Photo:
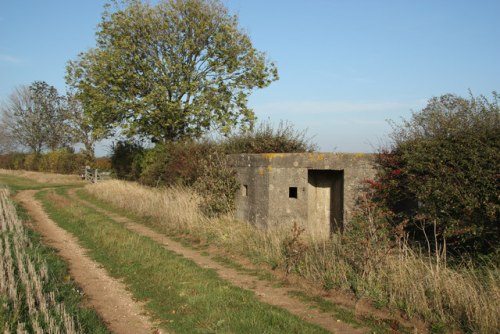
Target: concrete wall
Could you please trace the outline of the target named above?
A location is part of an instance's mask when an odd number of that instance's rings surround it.
[[[237,217],[256,224],[267,226],[278,224],[291,225],[296,222],[306,227],[312,234],[325,236],[336,230],[341,230],[345,221],[349,219],[360,189],[362,180],[373,178],[375,173],[373,166],[374,156],[370,154],[336,153],[294,153],[290,154],[238,154],[229,156],[230,163],[237,171],[239,180],[242,188],[237,197]]]

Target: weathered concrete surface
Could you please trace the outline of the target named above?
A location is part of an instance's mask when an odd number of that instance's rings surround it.
[[[336,230],[341,230],[350,217],[361,187],[361,182],[366,179],[371,179],[375,176],[374,161],[376,157],[372,154],[350,153],[287,153],[285,154],[238,154],[229,156],[230,164],[236,168],[242,188],[237,197],[237,216],[252,223],[268,226],[276,224],[285,225],[290,225],[296,222],[305,227],[311,234],[324,237]]]

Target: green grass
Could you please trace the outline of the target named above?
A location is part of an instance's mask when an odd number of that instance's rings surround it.
[[[204,248],[197,244],[193,244],[193,240],[186,236],[173,235],[171,230],[167,230],[164,226],[157,226],[154,221],[139,216],[132,212],[125,211],[97,199],[83,189],[79,189],[77,192],[78,197],[100,208],[113,213],[124,216],[136,222],[138,222],[154,229],[160,233],[167,233],[169,237],[187,247],[194,249],[201,250],[202,255],[209,256],[213,260],[225,266],[236,270],[242,273],[253,276],[260,280],[271,282],[273,287],[279,288],[284,286],[283,282],[275,278],[273,274],[268,271],[248,268],[233,260],[230,257],[222,255],[210,255]],[[355,316],[353,312],[338,306],[318,296],[309,296],[303,292],[295,291],[289,295],[320,309],[323,312],[332,313],[336,318],[340,320],[358,327],[362,326],[371,328],[377,333],[384,333],[388,332],[388,326],[378,320],[366,317],[361,319]]]
[[[211,257],[211,259],[229,268],[231,268],[248,275],[254,276],[260,280],[264,281],[268,281],[274,283],[278,286],[280,286],[280,283],[277,278],[274,277],[273,274],[265,270],[255,269],[251,268],[247,268],[227,256],[220,255],[216,255]]]
[[[9,175],[0,174],[0,184],[2,184],[8,187],[13,191],[23,190],[30,189],[39,189],[44,188],[50,186],[50,185],[37,182],[36,181],[23,178],[21,178]]]
[[[166,249],[150,239],[136,234],[126,229],[123,225],[112,220],[93,209],[80,203],[77,205],[57,204],[58,200],[46,190],[38,194],[50,216],[60,225],[78,237],[85,248],[89,249],[89,253],[97,262],[101,263],[112,276],[122,279],[136,298],[146,301],[146,306],[153,316],[163,324],[166,329],[181,333],[327,333],[327,331],[303,321],[284,310],[258,301],[253,292],[240,289],[220,279],[213,270],[201,268],[191,261]],[[60,188],[59,193],[65,192]]]
[[[310,306],[318,309],[323,312],[327,313],[331,313],[338,319],[347,323],[349,323],[357,327],[363,326],[363,324],[358,320],[353,311],[340,307],[318,296],[311,296],[301,291],[294,290],[289,292],[290,296],[298,299],[310,304]]]
[[[52,188],[63,187],[69,187],[82,186],[75,184],[73,185],[69,184],[65,184],[41,183],[36,181],[20,177],[12,176],[13,175],[0,174],[0,185],[6,186],[14,193],[21,190],[37,190],[50,187]]]
[[[210,256],[210,254],[207,250],[210,244],[206,243],[203,243],[199,240],[194,240],[191,238],[185,236],[173,235],[170,230],[166,230],[164,226],[161,227],[156,224],[150,219],[144,218],[136,215],[136,214],[119,209],[109,204],[103,202],[97,199],[83,189],[79,189],[76,193],[78,197],[100,208],[112,213],[120,215],[149,227],[162,234],[168,233],[168,237],[182,244],[182,246],[199,251],[205,256]],[[231,268],[243,273],[254,276],[261,280],[272,282],[274,287],[279,287],[283,286],[283,283],[278,281],[273,274],[267,271],[258,269],[250,269],[243,266],[239,263],[226,256],[216,255],[211,257],[211,259],[229,268]]]
[[[77,190],[76,194],[79,198],[84,200],[100,208],[112,213],[123,216],[136,222],[141,223],[146,225],[148,222],[148,217],[141,217],[132,212],[115,207],[96,198],[92,195],[82,188]],[[66,196],[66,194],[63,195]],[[151,225],[153,224],[148,224]]]

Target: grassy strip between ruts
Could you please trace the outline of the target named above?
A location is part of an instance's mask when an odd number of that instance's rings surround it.
[[[52,191],[42,191],[37,195],[51,217],[62,227],[74,234],[97,262],[101,263],[112,276],[123,279],[135,297],[146,302],[146,307],[153,317],[161,322],[162,327],[180,333],[327,333],[323,329],[303,321],[284,310],[260,302],[252,292],[239,289],[220,279],[214,271],[198,267],[196,264],[168,250],[148,238],[140,236],[128,230],[122,225],[84,205],[72,203],[67,196],[63,188]]]
[[[30,221],[29,217],[21,206],[16,206],[17,218],[13,212],[9,214],[4,212],[9,209],[9,205],[3,202],[1,207],[3,219],[15,220],[0,228],[0,266],[0,270],[4,271],[1,276],[0,285],[11,287],[8,292],[0,295],[0,333],[8,333],[17,329],[17,333],[23,333],[28,332],[35,333],[63,331],[67,333],[109,333],[96,312],[92,309],[81,306],[85,300],[78,288],[70,279],[67,266],[53,249],[43,245],[38,234],[20,224],[20,221]]]

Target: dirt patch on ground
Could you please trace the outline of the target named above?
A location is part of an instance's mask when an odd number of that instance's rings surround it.
[[[42,235],[45,242],[58,251],[60,256],[64,258],[68,263],[71,276],[89,298],[90,305],[96,309],[111,331],[118,333],[160,333],[145,314],[141,304],[134,300],[124,284],[109,276],[106,271],[95,262],[89,258],[74,236],[58,226],[47,216],[42,207],[34,198],[36,191],[30,190],[18,193],[15,198],[27,209],[34,222],[33,227]]]

